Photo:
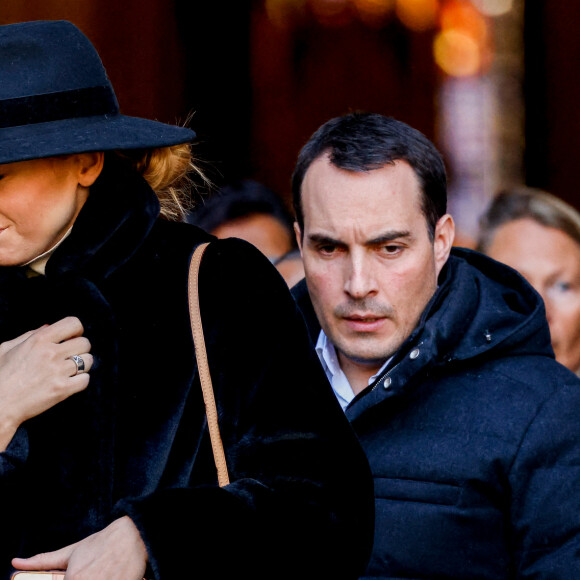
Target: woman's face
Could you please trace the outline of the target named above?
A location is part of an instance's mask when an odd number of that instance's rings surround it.
[[[64,235],[73,224],[88,196],[88,188],[96,177],[87,180],[87,167],[97,154],[81,154],[66,156],[32,160],[0,165],[0,266],[9,266],[26,264],[53,247]]]
[[[489,256],[510,266],[519,271],[541,295],[544,301],[556,359],[574,372],[580,370],[580,246],[567,234],[557,229],[544,226],[527,217],[509,222],[499,227],[487,252]]]

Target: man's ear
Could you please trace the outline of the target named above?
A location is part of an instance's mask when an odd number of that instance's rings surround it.
[[[435,228],[434,239],[434,254],[437,277],[448,259],[453,243],[455,236],[455,226],[453,218],[450,214],[444,214],[438,221]]]
[[[294,230],[298,247],[300,251],[300,252],[302,256],[303,251],[302,250],[302,233],[299,225],[297,221],[295,221],[293,225]]]
[[[78,163],[78,179],[79,185],[86,187],[90,187],[96,180],[102,171],[104,162],[104,152],[90,152],[88,153],[82,153],[77,155]]]

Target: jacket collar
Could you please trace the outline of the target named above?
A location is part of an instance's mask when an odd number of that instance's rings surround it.
[[[142,244],[153,226],[159,214],[159,202],[155,194],[144,179],[135,172],[119,166],[109,159],[100,177],[91,188],[89,196],[77,218],[70,234],[55,251],[46,265],[46,275],[49,277],[75,271],[78,275],[92,279],[106,278],[129,259]]]

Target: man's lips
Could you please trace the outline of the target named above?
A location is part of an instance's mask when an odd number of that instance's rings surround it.
[[[370,314],[363,314],[359,315],[351,315],[343,317],[344,321],[351,330],[361,332],[372,332],[378,330],[383,325],[386,320],[386,317]]]

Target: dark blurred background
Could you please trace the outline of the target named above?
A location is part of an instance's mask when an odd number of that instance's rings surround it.
[[[576,191],[576,169],[580,140],[580,78],[575,68],[580,63],[580,3],[567,0],[374,0],[238,0],[234,2],[184,0],[0,0],[0,24],[41,19],[68,19],[81,28],[97,47],[116,90],[123,113],[174,123],[189,122],[199,135],[198,149],[216,186],[240,178],[251,178],[266,184],[288,202],[290,176],[298,150],[316,128],[331,117],[353,110],[374,111],[394,116],[425,132],[444,152],[450,176],[450,203],[467,246],[475,233],[477,214],[499,187],[520,183],[545,188],[580,209],[580,197]]]

